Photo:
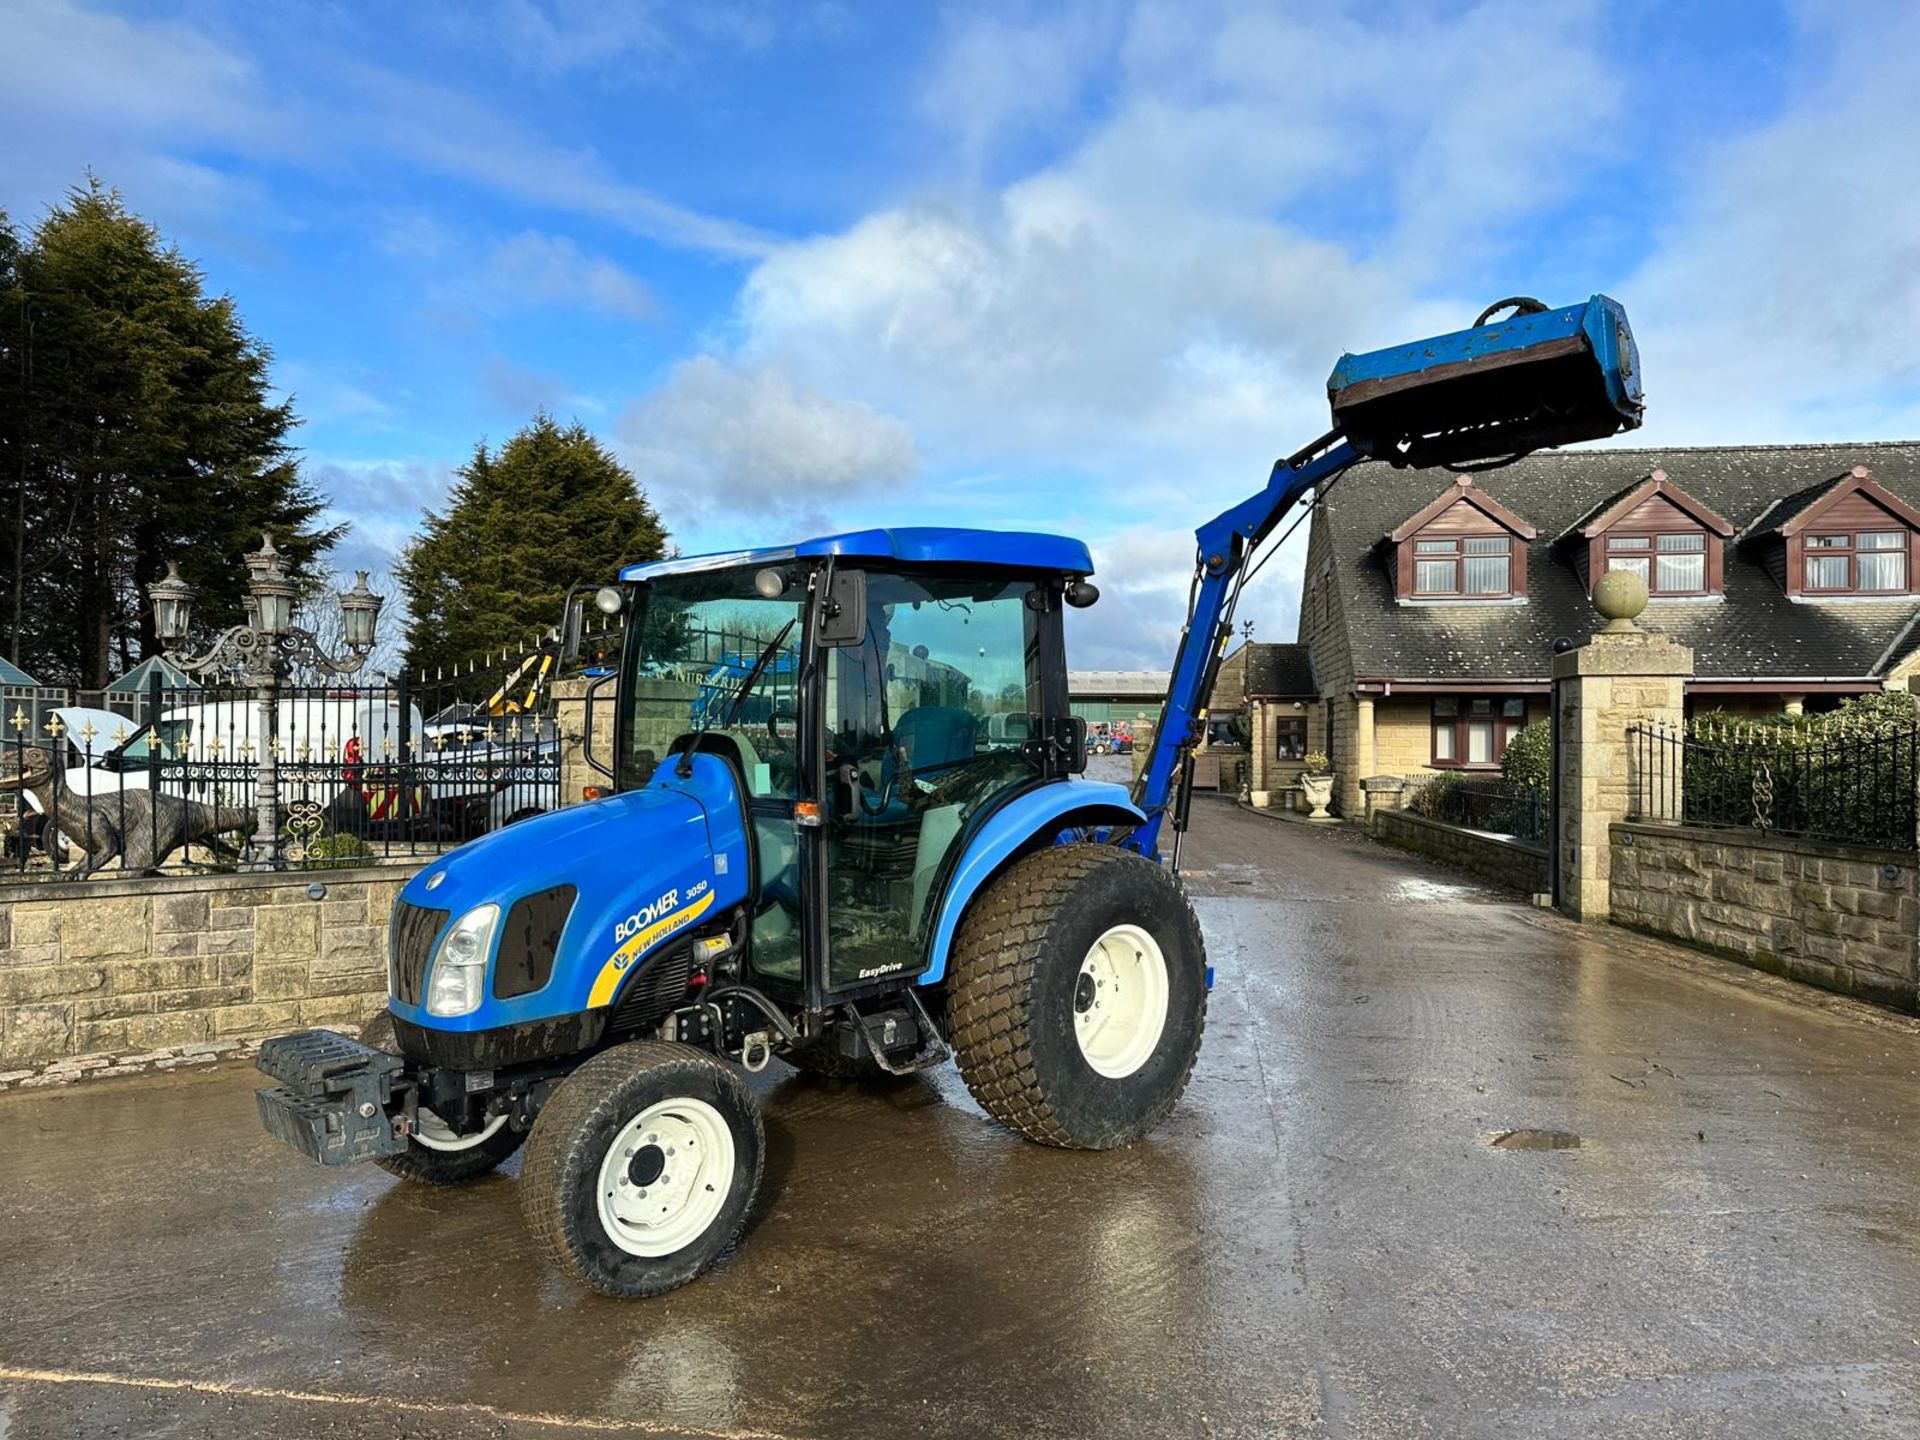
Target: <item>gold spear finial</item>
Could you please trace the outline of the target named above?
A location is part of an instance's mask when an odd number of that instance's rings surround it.
[[[50,718],[44,728],[47,734],[56,739],[60,738],[65,732],[66,728],[58,715],[54,714]]]
[[[11,724],[16,731],[24,731],[29,723],[29,718],[21,707],[17,705],[11,717]]]

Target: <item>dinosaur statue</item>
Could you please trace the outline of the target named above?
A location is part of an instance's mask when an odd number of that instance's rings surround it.
[[[189,843],[203,843],[222,833],[250,831],[255,821],[252,808],[211,805],[138,787],[89,797],[59,783],[51,754],[37,745],[19,752],[14,771],[0,775],[0,790],[22,790],[32,795],[48,823],[83,850],[66,872],[85,878],[118,857],[126,873],[145,873],[157,870],[169,855]]]

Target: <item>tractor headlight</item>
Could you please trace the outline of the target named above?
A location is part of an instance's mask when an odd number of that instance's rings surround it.
[[[500,913],[498,905],[484,903],[463,915],[442,939],[432,963],[426,1010],[431,1015],[446,1018],[463,1016],[477,1009],[484,995],[487,965]]]

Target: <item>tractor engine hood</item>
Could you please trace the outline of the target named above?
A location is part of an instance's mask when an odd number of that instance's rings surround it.
[[[430,1029],[469,1031],[572,1015],[610,1005],[650,955],[676,936],[745,899],[750,870],[729,771],[709,756],[687,783],[660,784],[533,817],[464,845],[415,875],[400,892],[393,934],[409,934],[435,952],[449,927],[478,905],[493,904],[501,909],[488,960],[489,982],[478,1009],[459,1017],[430,1016],[425,1009],[426,958],[413,958],[422,976],[416,1005],[397,993],[390,1002],[395,1015]],[[422,926],[400,924],[408,906],[442,913],[429,942]],[[708,816],[711,806],[723,816],[717,838]]]

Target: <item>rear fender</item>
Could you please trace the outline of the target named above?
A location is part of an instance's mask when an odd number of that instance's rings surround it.
[[[1089,827],[1135,826],[1145,823],[1145,816],[1132,802],[1125,786],[1072,779],[1040,787],[1014,799],[991,815],[969,842],[939,903],[928,965],[917,981],[922,985],[939,984],[945,977],[953,938],[970,903],[998,873],[1020,855],[1039,846],[1059,842],[1068,831]]]

